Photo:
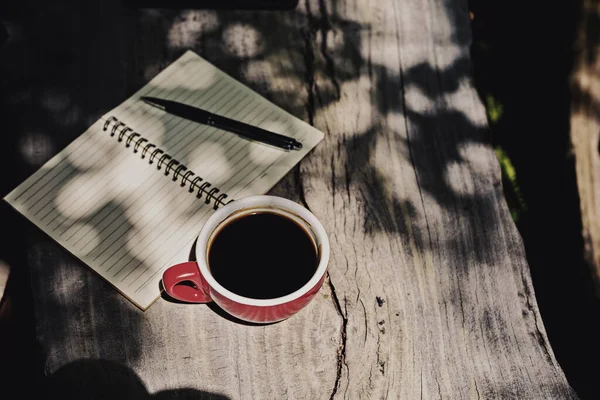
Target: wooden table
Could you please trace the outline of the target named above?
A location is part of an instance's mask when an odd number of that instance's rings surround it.
[[[283,322],[264,327],[234,323],[212,306],[179,304],[161,300],[143,313],[31,225],[22,220],[32,278],[38,339],[43,350],[51,391],[63,398],[156,398],[217,399],[438,398],[575,398],[549,344],[538,309],[521,240],[503,198],[499,165],[488,142],[485,110],[472,85],[469,54],[470,28],[466,2],[310,0],[287,12],[162,10],[127,7],[118,2],[42,2],[31,8],[26,0],[6,21],[10,37],[2,52],[3,91],[16,156],[15,177],[23,179],[87,128],[89,124],[116,105],[189,48],[287,110],[324,131],[326,139],[271,192],[303,203],[322,221],[330,235],[332,254],[328,279],[316,299],[300,313]]]

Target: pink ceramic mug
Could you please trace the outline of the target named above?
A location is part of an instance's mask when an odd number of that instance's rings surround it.
[[[274,196],[251,196],[234,201],[219,209],[210,217],[202,228],[196,243],[196,260],[175,265],[167,269],[163,275],[163,285],[166,292],[173,298],[189,303],[205,303],[214,302],[229,314],[244,321],[258,323],[269,323],[286,319],[306,306],[314,297],[319,290],[325,278],[330,252],[328,237],[322,225],[310,211],[290,200]],[[243,213],[266,212],[279,214],[292,219],[303,227],[312,237],[318,249],[318,266],[311,279],[298,290],[278,298],[258,299],[244,297],[234,293],[219,284],[211,274],[208,263],[208,250],[214,234],[220,226]]]

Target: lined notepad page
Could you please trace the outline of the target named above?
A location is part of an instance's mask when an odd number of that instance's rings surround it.
[[[248,196],[265,193],[323,139],[322,133],[273,104],[216,68],[196,54],[188,51],[154,78],[138,92],[102,117],[79,137],[7,196],[5,200],[65,248],[95,271],[140,308],[145,310],[160,296],[159,285],[164,270],[173,264],[189,260],[193,243],[205,221],[214,212],[213,202],[220,195],[227,195],[223,202]],[[288,152],[244,139],[232,133],[172,116],[141,101],[140,96],[151,96],[178,101],[295,138],[303,144],[302,150]],[[206,183],[205,190],[214,189],[210,205],[205,203],[206,193],[199,200],[196,195],[202,183]],[[193,193],[189,193],[190,181],[195,177],[202,177]],[[165,177],[165,168],[170,160],[174,160],[170,173]],[[165,154],[172,158],[164,158],[160,171],[158,167],[160,156]],[[155,149],[160,150],[150,165],[150,156]],[[172,171],[181,166],[175,181]],[[181,182],[187,171],[189,180]]]

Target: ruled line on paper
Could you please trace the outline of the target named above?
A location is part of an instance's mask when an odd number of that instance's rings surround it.
[[[106,185],[108,182],[109,184],[110,179],[107,177],[103,183]],[[188,135],[188,136],[187,140],[189,141],[193,140],[193,137],[192,137]],[[69,229],[72,224],[71,225],[66,227],[63,231],[63,232]],[[208,139],[204,139],[198,144],[200,145],[205,141]],[[119,164],[118,168],[122,167]],[[183,141],[185,148],[185,141]],[[127,201],[130,199],[124,199]],[[187,152],[189,153],[191,150]],[[189,147],[190,149],[192,148],[190,147]],[[210,128],[213,129],[215,128]],[[188,155],[183,155],[186,156]],[[146,195],[145,193],[144,195]]]

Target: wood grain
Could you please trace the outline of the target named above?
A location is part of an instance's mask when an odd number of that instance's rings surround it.
[[[468,18],[458,3],[452,10],[441,4],[414,1],[369,5],[358,3],[340,8],[346,18],[367,26],[352,43],[364,60],[355,80],[341,84],[339,100],[327,106],[316,105],[315,124],[326,129],[327,141],[302,167],[307,202],[312,211],[329,223],[334,251],[331,281],[342,308],[346,331],[340,391],[350,398],[469,398],[551,398],[572,396],[547,341],[535,302],[521,241],[506,209],[501,189],[499,169],[491,148],[486,144],[486,116],[470,81]],[[335,43],[325,51],[335,54]]]
[[[600,80],[598,79],[600,46],[596,31],[600,14],[598,10],[598,1],[583,1],[578,35],[577,60],[572,74],[571,87],[572,100],[570,124],[571,128],[571,141],[576,162],[577,185],[579,194],[583,231],[585,259],[590,268],[590,276],[593,283],[596,295],[600,298],[600,223],[598,219],[598,211],[600,204],[600,123],[597,115],[598,103],[600,96]]]
[[[467,2],[308,0],[292,12],[234,12],[123,9],[117,2],[80,9],[42,6],[35,12],[55,18],[51,25],[21,27],[33,40],[13,43],[10,51],[20,56],[3,62],[3,68],[20,73],[10,93],[14,108],[24,116],[47,115],[45,130],[57,149],[71,140],[96,116],[114,106],[189,47],[225,71],[324,132],[327,137],[302,163],[270,192],[304,203],[323,223],[330,235],[332,254],[328,279],[316,299],[304,311],[281,323],[264,326],[243,325],[230,320],[216,308],[159,301],[143,314],[35,229],[30,229],[30,253],[39,337],[46,354],[46,370],[56,391],[87,392],[109,380],[129,394],[137,391],[158,398],[227,398],[232,399],[435,398],[576,398],[552,352],[539,314],[522,243],[503,198],[498,163],[487,141],[486,113],[472,86],[469,55],[470,33]],[[37,70],[26,65],[46,46],[45,54],[67,52],[67,61],[50,57],[44,65],[55,73],[37,81],[36,92],[67,100],[53,113],[33,105],[24,85]],[[44,41],[51,34],[67,37],[70,42]],[[73,388],[73,381],[91,383]],[[79,28],[77,37],[67,35]]]

